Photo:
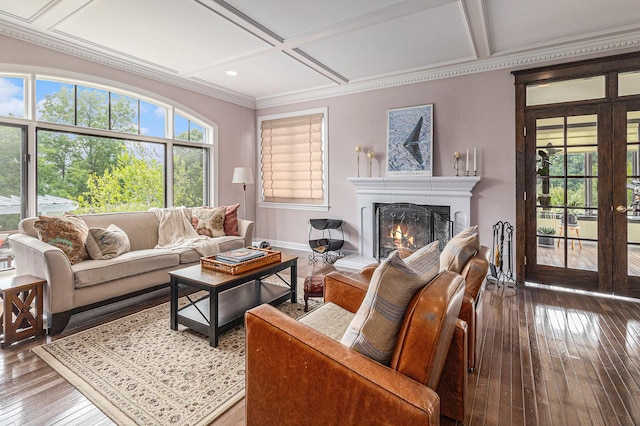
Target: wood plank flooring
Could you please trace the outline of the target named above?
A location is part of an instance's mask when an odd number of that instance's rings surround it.
[[[513,291],[490,285],[483,301],[484,327],[481,345],[482,353],[475,373],[469,376],[471,395],[467,425],[640,425],[640,303],[522,286]],[[46,336],[35,340],[23,342],[0,351],[0,425],[108,425],[113,423],[74,388],[29,350],[33,347],[53,339]],[[74,316],[65,335],[97,325],[167,301],[169,292],[159,291],[149,295]],[[244,425],[244,399],[216,421],[215,425]],[[306,261],[307,253],[284,250],[300,256],[299,275],[306,275],[311,268]]]

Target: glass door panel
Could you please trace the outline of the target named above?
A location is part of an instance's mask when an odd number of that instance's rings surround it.
[[[640,111],[629,111],[627,114],[627,147],[626,151],[627,197],[627,266],[629,276],[640,276],[640,138],[639,134],[640,130]]]
[[[581,115],[536,119],[536,212],[536,225],[538,242],[537,255],[537,264],[562,268],[576,269],[588,271],[598,271],[598,233],[597,208],[598,166],[598,135],[597,114]]]

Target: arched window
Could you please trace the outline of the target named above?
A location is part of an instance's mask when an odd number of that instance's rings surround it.
[[[0,168],[0,182],[20,182],[17,190],[15,185],[0,185],[0,232],[9,232],[17,229],[17,211],[25,211],[29,214],[61,214],[68,211],[78,213],[146,210],[150,208],[176,205],[193,206],[210,204],[210,165],[213,159],[214,127],[203,122],[182,109],[166,102],[119,88],[57,77],[16,73],[0,75],[0,125],[21,125],[28,129],[24,134],[36,136],[34,140],[28,140],[20,147],[14,146],[16,138],[5,138],[0,132],[0,149],[12,147],[12,159],[23,166]],[[28,167],[28,179],[37,179],[29,187],[19,172]]]

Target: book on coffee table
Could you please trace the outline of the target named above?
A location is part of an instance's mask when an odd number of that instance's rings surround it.
[[[221,253],[216,256],[216,260],[231,263],[238,263],[258,258],[266,255],[265,251],[254,250],[247,248],[241,248]]]

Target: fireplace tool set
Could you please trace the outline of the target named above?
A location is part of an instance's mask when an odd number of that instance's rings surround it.
[[[513,240],[513,226],[508,222],[499,221],[493,227],[493,240],[491,256],[490,270],[490,274],[498,288],[504,285],[509,288],[515,288],[516,284],[513,274],[512,264],[513,248],[512,244]],[[506,237],[506,248],[505,245],[505,235]]]

